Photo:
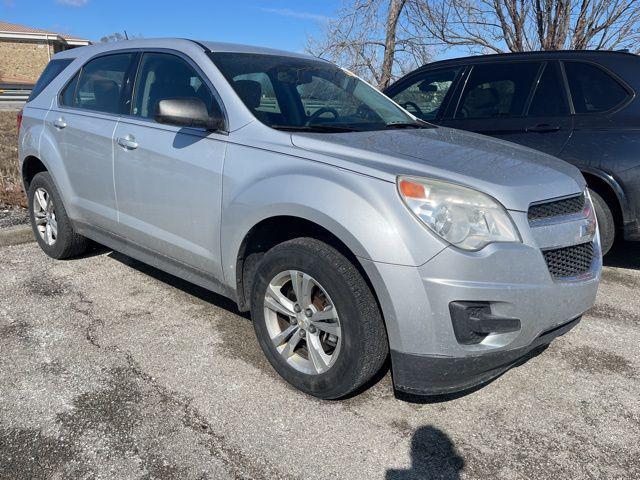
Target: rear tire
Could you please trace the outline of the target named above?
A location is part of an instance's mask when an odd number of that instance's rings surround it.
[[[261,348],[276,371],[290,384],[309,395],[325,399],[336,399],[349,395],[369,381],[381,368],[388,354],[388,341],[382,317],[374,296],[363,277],[349,260],[331,246],[312,238],[297,238],[275,246],[264,255],[256,269],[251,294],[251,312],[256,333]],[[324,344],[322,354],[331,360],[326,368],[315,369],[313,350],[314,335],[324,335],[324,339],[332,339],[325,326],[315,328],[305,323],[316,318],[315,313],[322,314],[335,310],[334,326],[339,341],[333,340],[333,348]],[[296,346],[287,351],[289,341],[278,343],[275,339],[280,331],[298,332],[296,326],[303,331],[300,339],[294,334],[286,338],[295,339]],[[268,308],[273,299],[274,285],[276,285],[276,295],[282,294],[280,306],[287,304],[286,314]],[[303,293],[300,301],[294,291],[301,292],[306,278],[310,286],[308,295]],[[294,290],[293,277],[300,280],[299,290]],[[309,306],[315,312],[304,318]],[[323,299],[318,307],[318,295]],[[307,345],[307,338],[313,344]]]
[[[41,249],[49,256],[56,259],[64,259],[76,256],[84,252],[87,248],[88,242],[86,238],[76,233],[67,214],[58,191],[49,173],[41,172],[34,176],[30,183],[28,194],[28,209],[34,235]]]
[[[614,243],[616,235],[616,227],[613,215],[611,209],[602,197],[590,188],[589,191],[594,207],[599,229],[602,253],[604,256],[611,249]]]

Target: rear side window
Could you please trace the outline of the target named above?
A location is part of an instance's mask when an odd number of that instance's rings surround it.
[[[72,59],[59,59],[57,60],[52,60],[49,62],[33,88],[28,100],[29,101],[33,100],[74,60]]]
[[[77,72],[74,76],[68,83],[61,93],[59,100],[60,104],[64,106],[73,106],[77,85],[80,72]]]
[[[66,106],[108,113],[121,113],[122,95],[125,85],[125,78],[134,54],[133,53],[109,55],[97,58],[87,63],[65,88],[61,96],[61,102]]]
[[[527,116],[546,117],[568,116],[569,112],[565,91],[561,83],[561,77],[558,64],[555,62],[547,64],[538,84]]]
[[[616,80],[603,70],[595,65],[579,62],[564,62],[565,69],[574,107],[575,113],[594,113],[608,111],[622,104],[629,96],[627,90]]]
[[[460,69],[455,67],[454,69],[438,70],[422,75],[393,97],[395,101],[416,116],[424,120],[431,120],[435,119],[439,112],[443,102],[455,79]]]
[[[455,118],[460,119],[501,118],[522,116],[535,79],[540,67],[540,63],[500,63],[498,64],[484,64],[474,66],[462,96]]]

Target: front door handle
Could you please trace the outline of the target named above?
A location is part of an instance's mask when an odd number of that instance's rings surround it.
[[[53,126],[58,129],[62,129],[66,128],[67,124],[63,118],[61,117],[60,117],[53,121]]]
[[[138,148],[138,144],[135,140],[133,136],[129,135],[125,136],[127,137],[120,137],[117,139],[117,143],[124,148],[128,150],[133,150],[137,148]]]
[[[538,125],[530,127],[526,129],[527,132],[538,133],[547,133],[556,132],[560,130],[560,126],[555,125],[543,124],[538,124]]]

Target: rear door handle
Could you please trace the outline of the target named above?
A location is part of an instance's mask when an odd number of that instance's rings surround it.
[[[120,137],[117,139],[117,143],[124,148],[128,150],[133,150],[138,148],[138,144],[135,140],[133,136],[129,135],[125,136],[127,137]]]
[[[556,132],[560,130],[560,126],[554,125],[544,124],[540,124],[535,126],[529,127],[525,130],[528,132],[539,133],[545,133]]]
[[[63,118],[61,117],[60,117],[53,121],[53,126],[58,129],[64,129],[67,125],[67,124]]]

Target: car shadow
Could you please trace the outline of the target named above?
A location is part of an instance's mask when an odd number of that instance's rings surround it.
[[[603,259],[604,266],[640,270],[640,242],[621,242],[614,245],[612,249]]]
[[[149,265],[116,251],[112,251],[107,255],[111,258],[123,264],[155,279],[217,307],[222,308],[234,314],[245,318],[250,319],[249,313],[239,311],[235,302],[223,296],[201,287]]]
[[[417,429],[412,436],[411,445],[411,468],[406,470],[394,469],[387,470],[385,480],[402,480],[433,479],[456,480],[460,479],[460,473],[465,465],[464,459],[457,451],[450,437],[440,429],[432,426],[424,426]]]

